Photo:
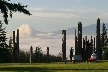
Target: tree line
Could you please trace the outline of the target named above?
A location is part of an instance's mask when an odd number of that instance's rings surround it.
[[[32,59],[32,63],[46,63],[48,58],[47,55],[48,54],[44,54],[41,48],[42,47],[37,47],[37,52],[36,49],[33,53]],[[30,61],[30,51],[26,51],[20,50],[19,56],[20,54],[19,58],[19,62],[22,63],[29,63]],[[49,62],[61,62],[62,61],[62,57],[60,52],[59,51],[58,55],[53,55],[49,54]]]

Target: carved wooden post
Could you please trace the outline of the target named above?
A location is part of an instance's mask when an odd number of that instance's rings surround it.
[[[73,53],[72,48],[71,46],[70,53],[70,62],[72,62]]]
[[[85,59],[85,39],[83,37],[83,56],[82,57],[84,61]]]
[[[18,62],[18,54],[17,43],[14,43],[14,62]]]
[[[93,48],[94,52],[96,51],[95,48],[95,36],[94,38],[94,50]]]
[[[79,54],[78,53],[78,45],[76,33],[76,28],[75,31],[75,55]]]
[[[66,60],[66,30],[62,30],[62,36],[63,34],[62,43],[62,60]]]
[[[100,46],[100,19],[98,17],[97,22],[97,27],[96,31],[97,29],[96,34],[96,49],[97,59],[102,59],[102,48]]]
[[[85,58],[87,61],[87,52],[88,54],[87,49],[87,36],[85,36],[85,44],[86,42],[85,47]]]
[[[35,61],[38,62],[38,50],[37,52],[38,48],[37,46],[36,48],[36,54]]]
[[[19,29],[17,29],[17,44],[18,56],[17,60],[19,63]]]
[[[90,57],[93,52],[93,40],[91,35],[91,37],[90,48],[91,48],[90,51]]]
[[[13,50],[12,48],[13,52],[13,61],[14,63],[14,58],[15,54],[14,51],[15,39],[15,31],[13,31]]]
[[[47,47],[47,63],[49,63],[49,47]]]
[[[87,61],[90,55],[90,44],[88,39],[87,44]]]
[[[80,21],[78,24],[78,53],[79,51],[78,55],[81,55],[82,41],[82,23]]]
[[[30,63],[32,63],[33,55],[33,47],[31,45],[30,50]]]

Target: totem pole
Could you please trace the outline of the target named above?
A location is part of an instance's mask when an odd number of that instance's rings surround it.
[[[85,44],[85,39],[83,37],[83,46],[82,55],[82,59],[85,60],[85,48],[86,42]]]
[[[95,45],[95,36],[94,38],[94,47],[93,52],[96,52]]]
[[[62,30],[62,36],[63,34],[62,43],[62,61],[65,60],[66,60],[66,30]]]
[[[49,63],[49,47],[47,47],[47,63]]]
[[[17,45],[18,55],[18,59],[17,59],[19,62],[19,29],[17,29],[17,40],[16,38]]]
[[[33,57],[33,47],[31,45],[30,50],[30,63],[32,63]]]
[[[13,61],[14,63],[15,53],[14,51],[15,47],[15,31],[13,31],[13,50],[12,48],[13,52]]]
[[[76,28],[75,31],[75,55],[79,54],[78,53],[78,45],[77,47],[78,43],[76,33]]]
[[[98,17],[97,21],[97,25],[96,34],[96,49],[97,59],[102,59],[102,48],[100,46],[100,19]]]
[[[82,41],[82,23],[80,21],[78,24],[78,55],[81,55]]]
[[[17,29],[17,33],[16,42],[15,41],[15,31],[13,31],[13,62],[19,62],[19,29]]]

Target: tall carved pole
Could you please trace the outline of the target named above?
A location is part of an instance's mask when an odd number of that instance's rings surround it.
[[[87,36],[85,36],[85,60],[87,60],[87,52],[88,54],[87,49]]]
[[[91,48],[90,51],[90,57],[93,52],[93,40],[91,35],[91,40],[90,45],[91,43],[90,48]]]
[[[98,17],[97,21],[97,25],[96,36],[96,49],[97,59],[101,59],[102,55],[101,57],[102,53],[101,54],[102,51],[100,47],[100,19]]]
[[[70,62],[72,62],[73,53],[72,48],[74,47],[71,47],[70,52]]]
[[[78,24],[78,53],[79,51],[78,55],[81,55],[82,41],[82,23],[80,21]]]
[[[47,47],[47,64],[49,61],[49,47]]]
[[[18,60],[16,61],[19,61],[19,29],[17,29],[17,44],[18,56]]]
[[[76,28],[75,30],[75,55],[77,55],[77,39],[76,32]]]
[[[62,36],[63,34],[62,43],[62,60],[66,60],[66,30],[62,30]]]
[[[35,61],[38,62],[38,47],[36,47],[36,52]]]
[[[14,47],[15,43],[15,31],[13,31],[13,50],[12,48],[13,52],[13,61],[14,63],[14,58],[15,52],[14,54],[14,49],[15,45]]]
[[[94,52],[96,51],[95,46],[95,36],[94,38],[94,50],[93,48]]]
[[[33,47],[31,45],[30,50],[30,63],[32,63],[33,55]]]
[[[82,57],[84,61],[85,59],[85,39],[83,37],[83,56]]]

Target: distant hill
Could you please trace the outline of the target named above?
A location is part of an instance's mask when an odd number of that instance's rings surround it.
[[[95,35],[96,33],[96,24],[92,24],[85,27],[82,27],[82,33],[88,35]],[[66,29],[66,34],[70,35],[74,35],[75,33],[75,29],[77,29],[77,27],[74,27]],[[62,30],[57,30],[59,31],[55,31],[52,33],[61,34],[62,34]],[[102,27],[103,23],[101,23],[100,26],[100,31],[102,31]],[[106,24],[105,24],[108,29],[108,23]]]
[[[47,35],[52,36],[61,35],[62,34],[62,30],[54,31],[49,33],[45,32],[43,32],[36,30],[27,24],[23,24],[22,26],[18,28],[20,31],[20,36],[25,37],[36,37],[38,34],[38,36],[42,35]],[[96,35],[96,24],[93,24],[89,25],[85,27],[82,28],[82,31],[83,35]],[[66,29],[66,34],[69,35],[74,35],[75,33],[75,29],[77,29],[77,27],[74,27]],[[101,22],[100,29],[102,32],[102,25],[103,25]],[[107,29],[108,27],[108,22],[106,25]],[[39,34],[40,34],[41,35],[39,35]]]

